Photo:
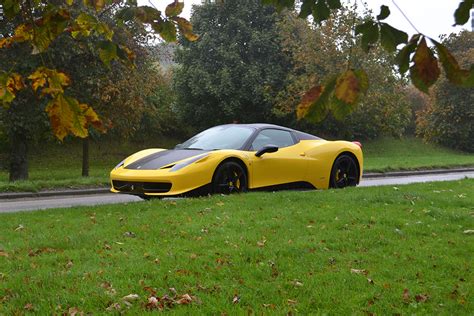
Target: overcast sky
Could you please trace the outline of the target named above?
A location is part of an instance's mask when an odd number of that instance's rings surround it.
[[[396,2],[420,32],[436,39],[442,34],[449,34],[463,29],[459,27],[453,28],[454,20],[453,14],[461,0],[396,0]],[[395,6],[391,0],[358,0],[359,7],[363,1],[367,3],[368,7],[373,10],[375,14],[379,14],[380,6],[384,4],[389,6],[391,10],[391,14],[387,21],[392,25],[410,34],[416,33],[415,31],[405,19]],[[189,19],[191,12],[192,4],[201,4],[201,0],[184,0],[185,6],[183,16]],[[158,8],[162,10],[173,0],[150,0]],[[139,3],[144,5],[149,4],[148,0],[139,0]],[[470,21],[463,27],[470,30]]]

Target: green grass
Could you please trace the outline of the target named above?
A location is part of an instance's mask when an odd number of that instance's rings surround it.
[[[120,143],[91,144],[90,177],[86,178],[81,177],[81,152],[82,148],[80,143],[61,145],[48,145],[43,148],[34,148],[30,157],[30,180],[13,183],[8,182],[8,173],[4,170],[0,172],[0,192],[11,191],[34,191],[59,188],[74,188],[100,186],[108,185],[109,181],[108,177],[111,169],[125,157],[139,150],[149,147],[156,147],[171,148],[180,141],[167,139],[162,139],[153,144],[138,144]],[[423,143],[420,139],[409,138],[404,140],[385,139],[364,143],[365,172],[443,168],[450,168],[462,166],[474,166],[474,155],[451,150],[441,147]]]
[[[161,297],[166,294],[173,296],[172,287],[179,295],[188,294],[196,298],[190,305],[173,305],[170,309],[177,314],[246,314],[327,313],[336,315],[395,314],[473,315],[474,275],[473,270],[474,236],[462,232],[474,228],[474,179],[451,182],[307,192],[252,193],[239,195],[169,201],[153,201],[0,215],[0,314],[22,314],[25,306],[38,314],[61,314],[73,308],[87,313],[104,314],[108,306],[118,302],[125,309],[121,297],[137,293],[140,298],[128,310],[129,314],[142,314],[151,291]],[[241,300],[233,305],[232,301],[238,295]],[[133,232],[135,237],[127,237],[125,232]]]
[[[364,143],[363,145],[365,165],[365,171],[376,172],[383,172],[399,170],[413,170],[443,168],[452,168],[466,166],[474,166],[474,154],[464,153],[439,146],[425,143],[421,140],[416,138],[396,139],[385,138],[375,141]]]

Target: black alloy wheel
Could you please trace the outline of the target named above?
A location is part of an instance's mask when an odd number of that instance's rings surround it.
[[[343,154],[336,159],[331,170],[330,185],[331,188],[344,188],[350,186],[356,186],[358,182],[359,172],[357,165],[353,157]]]
[[[247,191],[248,185],[246,172],[241,165],[237,163],[232,161],[228,161],[220,165],[216,170],[214,174],[212,185],[213,193],[224,194],[238,193]]]

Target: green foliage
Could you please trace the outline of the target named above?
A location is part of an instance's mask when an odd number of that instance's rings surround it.
[[[276,24],[278,16],[272,7],[262,6],[258,0],[249,1],[239,0],[196,7],[191,20],[197,33],[201,34],[200,41],[194,42],[182,41],[183,46],[177,55],[178,67],[175,74],[175,86],[178,96],[177,110],[185,123],[199,129],[221,123],[266,121],[270,118],[272,103],[271,98],[282,86],[288,67],[287,57],[281,51]]]
[[[294,14],[287,14],[280,27],[284,51],[292,58],[293,68],[287,78],[285,89],[281,90],[276,99],[276,105],[273,110],[279,117],[286,118],[293,115],[296,108],[298,117],[305,117],[307,122],[298,122],[299,126],[326,137],[340,137],[366,139],[372,139],[385,134],[401,137],[410,119],[410,109],[403,95],[404,82],[393,74],[393,57],[378,46],[373,47],[367,54],[362,48],[354,46],[350,32],[351,26],[354,20],[354,12],[348,9],[340,11],[320,27],[313,28],[303,20],[295,18]],[[352,64],[367,72],[347,70],[347,58],[349,54]],[[322,87],[317,84],[310,89],[311,85],[319,81],[319,78],[332,78]],[[368,77],[372,83],[368,88]],[[316,107],[311,104],[316,100]],[[364,97],[358,100],[363,93]]]
[[[56,1],[43,1],[23,2],[19,0],[0,0],[0,6],[4,9],[6,24],[2,20],[0,43],[0,50],[16,49],[20,46],[28,47],[33,55],[40,55],[42,68],[38,68],[32,73],[14,72],[11,66],[0,68],[0,103],[8,106],[14,99],[20,89],[31,88],[36,92],[38,85],[38,81],[30,78],[37,77],[40,72],[41,82],[45,80],[49,82],[54,74],[62,74],[64,81],[69,81],[67,74],[57,71],[52,67],[55,62],[51,55],[51,47],[59,38],[67,36],[77,41],[82,41],[93,47],[102,62],[109,68],[114,60],[121,60],[131,64],[135,56],[129,48],[118,43],[111,25],[128,26],[138,23],[148,34],[150,29],[157,33],[161,38],[167,41],[175,41],[179,30],[181,34],[189,40],[196,40],[197,36],[192,32],[192,27],[187,20],[178,16],[182,11],[184,2],[173,1],[166,9],[164,17],[155,7],[138,6],[136,1],[124,1],[100,0],[76,2],[72,0]],[[61,93],[46,93],[50,99],[50,104],[46,109],[49,115],[54,135],[61,141],[68,134],[80,137],[88,137],[88,126],[101,127],[99,118],[93,109],[86,104],[78,101],[61,88]],[[31,79],[33,83],[25,85],[25,78]],[[50,65],[46,64],[45,60],[49,61]],[[63,84],[63,88],[70,84]]]
[[[427,94],[429,89],[439,78],[439,60],[448,74],[447,78],[455,85],[470,87],[474,87],[474,64],[469,68],[464,69],[457,67],[458,63],[450,54],[446,47],[421,33],[417,34],[409,41],[407,33],[397,29],[382,21],[390,16],[390,8],[382,4],[380,12],[376,17],[368,16],[363,20],[353,21],[350,32],[355,28],[355,35],[361,35],[360,45],[365,51],[369,51],[378,41],[387,52],[392,53],[398,51],[399,72],[403,75],[410,68],[410,77],[415,87]],[[340,106],[336,113],[341,114],[348,113],[355,108],[364,92],[358,85],[343,85],[348,94],[357,94],[356,98],[349,99],[342,103],[340,99],[335,102],[330,102],[327,96],[333,94],[338,85],[324,86],[325,92],[317,95],[326,99],[311,99],[307,96],[299,106],[303,109],[299,112],[302,116],[309,115],[307,119],[317,122],[323,118],[318,115],[310,115],[315,113],[323,114],[328,113],[328,108],[333,104],[333,110]],[[329,20],[332,13],[338,12],[344,9],[340,1],[320,0],[299,0],[299,17],[306,19],[311,14],[315,23],[320,25]],[[464,25],[469,20],[469,12],[473,5],[474,0],[463,0],[455,13],[455,21],[457,25]],[[279,10],[286,8],[291,10],[295,9],[295,0],[264,0],[263,3],[272,4]],[[438,54],[431,52],[426,43],[427,39],[434,43]],[[342,77],[345,75],[340,73],[335,76]],[[349,68],[356,68],[351,65],[349,60]],[[311,109],[318,106],[320,109]],[[309,94],[314,97],[314,93]],[[328,91],[329,87],[333,90]]]
[[[455,86],[444,77],[435,87],[431,104],[419,114],[418,123],[418,131],[426,140],[436,142],[452,148],[460,149],[474,153],[474,88],[467,88]],[[451,50],[462,63],[467,64],[474,60],[474,35],[472,32],[464,31],[458,34],[453,34],[444,41],[445,46]],[[445,67],[446,77],[451,76]],[[449,54],[445,58],[450,59]]]

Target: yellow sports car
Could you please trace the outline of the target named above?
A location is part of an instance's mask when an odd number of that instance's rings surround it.
[[[230,193],[258,189],[303,188],[321,189],[340,188],[357,185],[362,175],[363,165],[363,157],[360,142],[328,141],[312,135],[284,127],[267,124],[229,124],[209,128],[170,150],[157,148],[142,150],[130,156],[118,164],[110,173],[112,192],[138,195],[143,198],[175,196],[208,193]]]

